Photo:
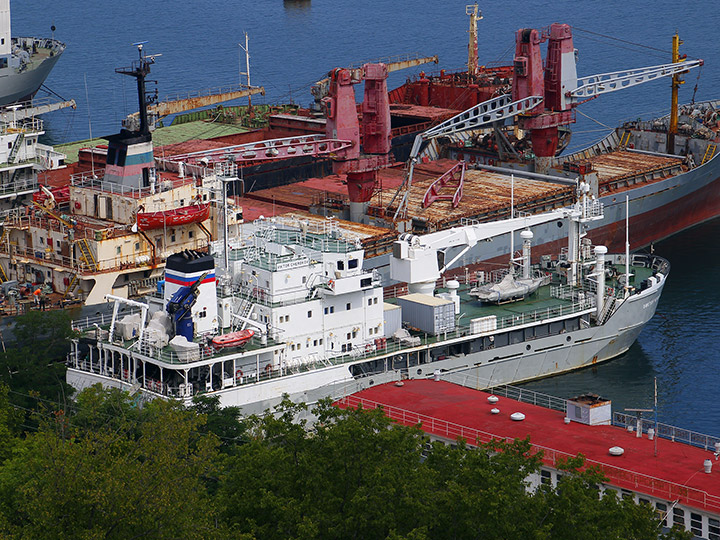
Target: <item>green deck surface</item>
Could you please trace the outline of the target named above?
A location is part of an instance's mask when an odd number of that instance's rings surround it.
[[[167,145],[195,139],[204,140],[212,138],[238,134],[248,132],[248,128],[234,125],[201,121],[194,121],[158,128],[153,133],[153,143],[156,148]],[[73,163],[78,161],[78,153],[80,149],[101,144],[106,145],[108,140],[101,138],[95,138],[56,145],[54,149],[67,155],[66,163]]]

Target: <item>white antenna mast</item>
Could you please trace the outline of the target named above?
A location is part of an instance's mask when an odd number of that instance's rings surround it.
[[[240,86],[242,86],[242,75],[246,75],[247,79],[247,85],[248,90],[251,89],[250,76],[249,51],[248,36],[247,32],[244,32],[245,40],[245,47],[240,42],[238,45],[245,53],[246,72],[239,72]],[[248,95],[248,110],[250,111],[252,107],[251,100],[251,95]],[[240,59],[239,63],[241,66],[242,60]]]
[[[88,90],[87,81],[87,77],[85,73],[84,75],[85,91],[86,95],[86,99],[88,114],[89,134],[90,138],[91,152],[90,151],[91,159],[91,170],[93,177],[95,176],[94,165],[94,150],[92,147],[93,142],[92,129],[91,119],[90,104]]]
[[[626,193],[626,231],[625,254],[625,273],[626,277],[625,281],[625,285],[626,297],[630,287],[630,281],[629,256],[630,252],[629,233],[629,197]]]
[[[510,232],[510,269],[512,274],[514,275],[514,232],[512,229]],[[511,174],[511,198],[510,219],[514,219],[514,174]]]

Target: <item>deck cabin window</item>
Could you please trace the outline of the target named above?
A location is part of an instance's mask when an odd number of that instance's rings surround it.
[[[702,515],[692,512],[690,514],[690,528],[692,533],[697,536],[702,536]]]
[[[684,529],[685,527],[685,513],[683,509],[676,506],[673,509],[673,517],[672,521],[673,525],[676,525]]]
[[[709,540],[720,540],[720,520],[713,518],[708,518],[708,536]]]
[[[656,502],[655,504],[656,512],[658,518],[661,522],[664,526],[666,522],[667,506],[665,503]]]
[[[348,268],[350,269],[354,269],[358,267],[358,259],[349,259],[348,264]]]
[[[337,266],[338,270],[344,270],[344,261],[340,260],[337,261]]]
[[[551,477],[551,472],[544,469],[540,471],[540,478],[541,484],[550,485],[551,485],[552,482]]]

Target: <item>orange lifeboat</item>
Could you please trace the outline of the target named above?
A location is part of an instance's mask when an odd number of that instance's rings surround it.
[[[255,332],[249,328],[242,330],[225,334],[216,336],[211,341],[211,345],[217,349],[235,347],[243,346],[252,338]]]
[[[137,224],[139,230],[149,230],[161,228],[169,226],[176,226],[202,222],[209,218],[210,204],[198,204],[165,211],[147,213],[139,212],[137,215]]]

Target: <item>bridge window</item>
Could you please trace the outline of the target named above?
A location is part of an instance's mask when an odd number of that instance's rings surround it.
[[[552,482],[551,477],[551,472],[544,469],[540,471],[540,478],[541,484],[550,485],[551,485]]]
[[[673,510],[673,517],[672,521],[673,525],[676,525],[684,529],[685,527],[685,513],[683,509],[676,506]]]
[[[709,540],[720,540],[720,520],[712,518],[708,518],[708,536]]]
[[[698,536],[702,536],[702,515],[692,512],[690,514],[690,525],[691,531],[694,535]]]
[[[358,260],[356,259],[350,259],[348,262],[348,268],[350,269],[354,269],[358,267]]]
[[[658,519],[660,520],[663,525],[665,525],[666,520],[667,506],[665,503],[656,502],[655,506]]]

